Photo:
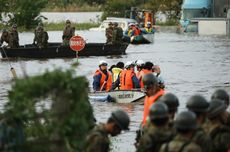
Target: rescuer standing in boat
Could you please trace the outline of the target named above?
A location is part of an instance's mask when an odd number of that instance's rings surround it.
[[[151,22],[147,22],[147,25],[142,32],[144,33],[142,34],[154,34],[155,33],[155,29],[152,27]]]
[[[122,110],[117,110],[112,112],[106,124],[101,124],[97,125],[87,137],[86,139],[86,143],[85,147],[86,147],[85,151],[88,152],[108,152],[110,151],[110,147],[109,146],[111,142],[110,143],[109,135],[113,136],[113,137],[118,135],[120,134],[122,130],[129,130],[129,127],[130,119],[127,113]]]
[[[63,31],[62,40],[63,40],[63,44],[64,46],[68,46],[69,45],[69,41],[71,37],[75,35],[75,27],[71,26],[71,24],[70,20],[66,20],[66,25]]]
[[[17,25],[15,24],[13,24],[11,29],[9,33],[9,47],[12,48],[18,48],[19,46],[19,38],[17,29]]]
[[[106,34],[105,32],[106,40],[107,45],[108,44],[112,44],[113,34],[114,26],[113,28],[113,23],[112,22],[108,22],[110,23],[107,25],[109,25],[106,29]]]
[[[123,35],[123,31],[121,27],[119,27],[117,22],[113,23],[114,27],[112,37],[112,44],[121,44],[122,42]]]
[[[39,38],[37,36],[40,31],[39,31],[41,27],[44,28],[44,27],[43,23],[39,22],[41,23],[38,23],[38,25],[35,30],[34,33],[34,37],[33,44],[34,46],[37,42],[37,38]]]
[[[96,91],[107,91],[111,90],[112,84],[112,75],[107,69],[107,65],[109,64],[105,61],[101,60],[99,63],[99,69],[97,70],[96,71],[93,77],[93,90]]]
[[[2,32],[2,34],[0,38],[0,45],[1,47],[3,43],[6,42],[8,45],[9,43],[9,32],[5,29],[3,29]]]

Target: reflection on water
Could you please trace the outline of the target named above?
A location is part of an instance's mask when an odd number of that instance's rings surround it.
[[[164,77],[167,87],[165,91],[174,93],[180,98],[180,110],[184,109],[186,100],[194,93],[202,93],[208,100],[213,91],[218,88],[222,88],[230,92],[230,74],[229,70],[230,62],[230,39],[227,37],[209,37],[194,35],[180,35],[173,33],[157,33],[155,36],[155,40],[154,44],[146,45],[129,45],[126,55],[119,57],[99,57],[79,58],[80,64],[78,68],[76,68],[76,73],[80,75],[85,75],[89,80],[90,84],[92,84],[92,77],[97,67],[98,69],[97,63],[101,60],[107,60],[110,65],[115,64],[119,61],[125,62],[130,60],[134,61],[138,59],[141,59],[145,61],[152,61],[156,64],[160,65],[162,69],[162,76]],[[96,118],[100,122],[105,122],[110,115],[111,111],[117,108],[122,108],[130,114],[131,118],[130,132],[125,132],[121,135],[112,139],[114,147],[112,151],[123,152],[134,151],[134,147],[135,131],[139,126],[142,117],[143,105],[126,105],[110,103],[102,103],[92,102],[92,104]],[[23,74],[19,65],[24,64],[28,75],[35,75],[43,72],[47,69],[52,69],[55,67],[69,68],[76,59],[51,59],[49,60],[13,60],[11,63],[20,77]],[[89,42],[105,42],[104,32],[77,31],[76,33],[83,36]],[[0,61],[0,81],[6,81],[11,79],[9,68],[9,62],[5,61]],[[7,101],[5,97],[10,86],[9,84],[0,83],[0,98],[1,104]],[[20,33],[20,44],[32,43],[32,33]],[[61,38],[62,32],[49,32],[50,41],[54,42],[58,41],[61,42]]]

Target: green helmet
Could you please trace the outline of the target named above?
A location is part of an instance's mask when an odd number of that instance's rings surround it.
[[[192,130],[196,129],[197,126],[196,121],[196,116],[193,112],[189,111],[184,111],[180,113],[176,116],[174,124],[175,124],[175,128],[181,130]]]
[[[149,113],[150,120],[162,119],[167,118],[168,118],[168,108],[166,104],[159,102],[155,103],[150,107],[150,115]]]
[[[43,27],[44,26],[42,22],[40,22],[39,21],[38,26],[42,26]]]
[[[12,27],[13,28],[17,28],[17,24],[13,24]]]
[[[172,93],[168,93],[166,94],[161,97],[159,97],[161,98],[157,101],[165,103],[167,106],[169,110],[169,112],[176,111],[177,111],[177,109],[179,105],[179,101],[177,97],[173,94]]]
[[[66,24],[70,24],[71,23],[70,20],[66,20]]]
[[[209,104],[205,98],[203,96],[199,95],[193,95],[193,96],[189,98],[188,102],[186,103],[186,107],[190,110],[194,112],[202,112],[200,113],[206,112],[209,106]]]
[[[130,119],[127,113],[122,110],[118,109],[120,110],[117,110],[113,112],[112,112],[111,116],[112,118],[119,127],[123,130],[129,130],[129,127]]]
[[[144,75],[144,77],[142,79],[143,83],[145,88],[147,88],[152,85],[158,84],[158,80],[156,76],[151,73]]]
[[[210,104],[208,110],[208,118],[213,118],[217,116],[226,110],[227,107],[223,100],[218,99],[214,99],[210,101]]]
[[[224,100],[226,105],[228,106],[230,101],[229,100],[229,95],[226,91],[222,89],[219,89],[217,90],[212,94],[211,99],[217,99]]]

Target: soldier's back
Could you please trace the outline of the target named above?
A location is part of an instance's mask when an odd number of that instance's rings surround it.
[[[108,137],[108,133],[105,131],[104,126],[105,125],[101,124],[97,126],[96,126],[88,136],[87,136],[85,149],[86,151],[87,152],[108,152],[109,150],[109,144],[110,142]]]
[[[200,146],[199,146],[193,142],[191,141],[193,140],[188,140],[188,139],[181,136],[182,135],[178,135],[170,142],[165,144],[161,147],[160,152],[200,152],[202,151]]]

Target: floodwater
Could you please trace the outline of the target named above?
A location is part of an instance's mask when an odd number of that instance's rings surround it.
[[[76,71],[79,75],[85,75],[88,79],[91,85],[94,71],[98,68],[97,63],[101,60],[106,60],[110,65],[115,64],[119,61],[125,62],[130,60],[133,61],[140,59],[147,61],[151,61],[155,64],[159,64],[162,70],[162,75],[166,83],[166,91],[171,92],[176,94],[180,100],[180,111],[184,109],[186,100],[192,95],[196,93],[202,94],[208,99],[210,99],[211,93],[216,89],[221,88],[226,89],[230,94],[230,38],[223,36],[200,36],[193,34],[178,34],[170,32],[161,32],[155,34],[155,40],[154,44],[144,45],[129,45],[126,51],[128,54],[117,57],[98,57],[80,58],[79,60],[80,64]],[[133,144],[135,140],[135,132],[138,128],[142,118],[143,105],[135,105],[129,104],[125,105],[121,104],[92,102],[92,104],[96,118],[100,122],[105,122],[113,109],[121,108],[128,112],[131,118],[130,131],[122,133],[121,135],[112,139],[114,152],[130,152],[135,150]],[[18,75],[23,77],[22,66],[28,75],[35,75],[43,73],[47,69],[51,70],[56,67],[69,68],[70,66],[76,59],[49,59],[45,60],[11,60],[10,62],[0,60],[0,99],[1,105],[7,101],[6,95],[10,85],[2,82],[12,79],[9,69],[9,62],[15,68]],[[105,42],[104,32],[77,31],[76,33],[84,37],[89,42]],[[33,39],[33,33],[20,33],[20,43],[22,44],[31,43]],[[50,40],[54,42],[61,41],[61,36],[62,32],[57,31],[55,32],[49,32]]]

